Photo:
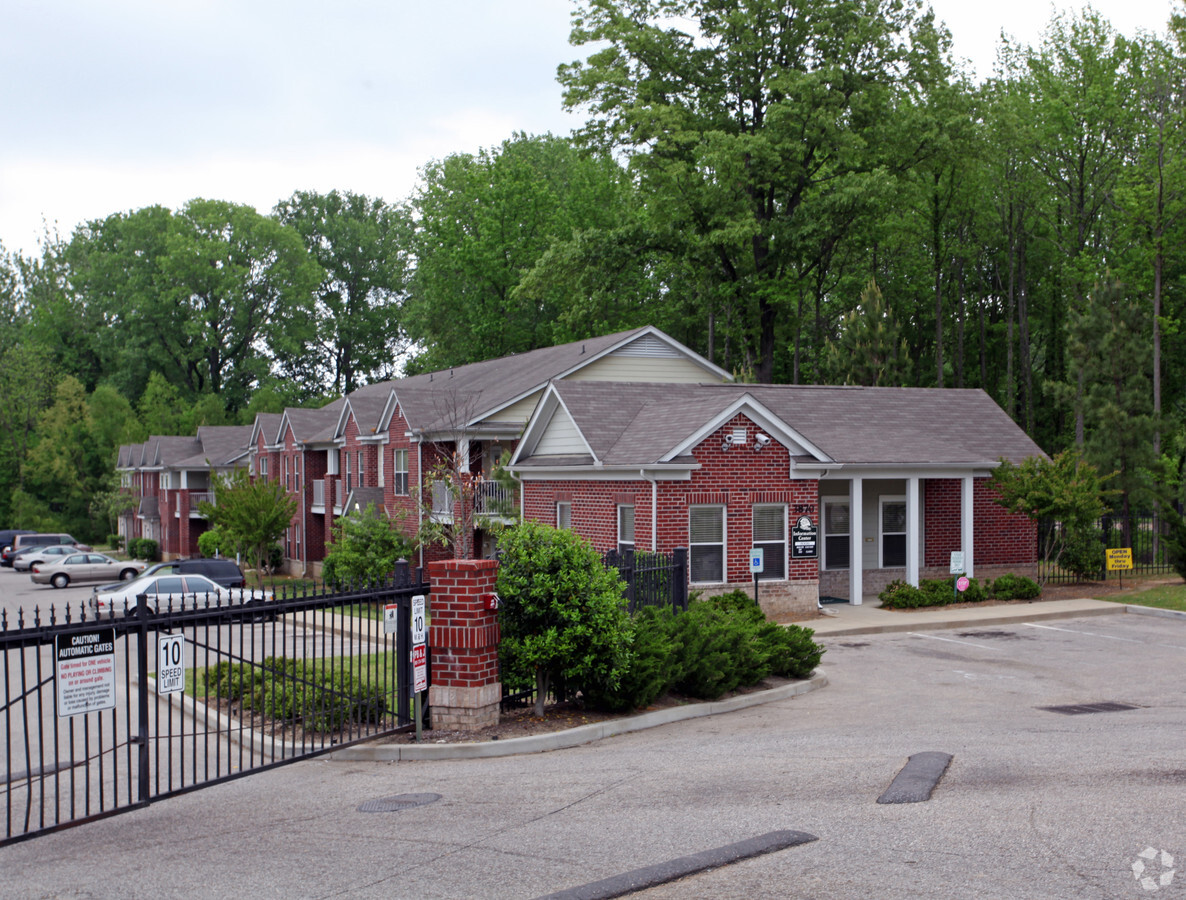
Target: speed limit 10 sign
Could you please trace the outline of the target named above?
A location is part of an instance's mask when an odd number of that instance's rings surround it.
[[[411,605],[411,636],[413,645],[426,643],[426,601],[423,595],[412,596]]]
[[[158,694],[183,693],[185,680],[185,639],[183,635],[161,634],[158,638],[158,659],[156,673]]]

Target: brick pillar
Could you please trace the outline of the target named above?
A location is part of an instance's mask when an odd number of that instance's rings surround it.
[[[433,728],[456,730],[476,730],[499,723],[501,687],[498,677],[498,645],[500,634],[496,611],[485,609],[484,597],[494,592],[498,563],[493,560],[446,560],[428,563],[431,592],[429,596],[430,618],[428,640],[431,656],[431,680],[429,695]]]

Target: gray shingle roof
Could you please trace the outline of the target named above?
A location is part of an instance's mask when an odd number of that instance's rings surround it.
[[[456,418],[463,418],[468,422],[503,407],[647,329],[638,328],[604,336],[541,349],[364,387],[350,395],[352,406],[358,397],[382,395],[384,404],[393,389],[408,421],[414,430],[428,432],[450,430],[457,426]]]
[[[1002,456],[1015,462],[1043,452],[986,393],[980,390],[717,384],[628,384],[561,381],[553,385],[596,455],[605,465],[624,466],[657,464],[740,399],[748,397],[821,451],[829,461],[851,465],[989,465]],[[552,458],[538,457],[519,460],[524,465],[559,464]]]

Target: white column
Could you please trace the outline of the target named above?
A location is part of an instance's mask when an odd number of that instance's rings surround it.
[[[851,605],[861,605],[863,601],[863,536],[862,532],[863,514],[862,481],[858,476],[851,479],[850,502],[850,601]]]
[[[920,479],[916,476],[909,476],[907,480],[906,503],[906,567],[907,583],[917,587],[919,584],[920,546]]]
[[[961,546],[964,556],[965,573],[969,578],[973,576],[973,547],[974,525],[974,480],[972,475],[965,475],[962,480],[961,503]]]

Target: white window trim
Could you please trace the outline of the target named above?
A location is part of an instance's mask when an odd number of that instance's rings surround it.
[[[562,529],[571,530],[572,526],[572,501],[557,501],[555,504],[555,517],[556,527]],[[565,508],[567,515],[567,523],[562,525],[561,507]]]
[[[908,529],[909,525],[909,518],[907,509],[907,521],[901,532],[884,532],[884,517],[883,513],[884,507],[887,503],[900,503],[906,506],[907,500],[905,495],[883,495],[879,497],[877,525],[878,529],[878,542],[877,546],[878,554],[878,569],[884,569],[888,567],[884,565],[884,538],[887,534],[892,535],[902,534],[909,541]],[[895,566],[892,568],[906,568],[906,562],[901,566]]]
[[[689,555],[689,579],[691,579],[692,573],[691,559],[693,543],[691,539],[691,516],[693,510],[708,508],[720,510],[721,515],[721,538],[720,547],[722,567],[721,566],[722,580],[718,582],[696,582],[690,580],[689,584],[727,584],[729,579],[728,560],[728,507],[721,504],[697,504],[688,507],[688,516],[687,527]],[[716,544],[697,544],[694,546],[716,546]]]
[[[632,531],[636,531],[636,510],[634,504],[616,504],[617,551],[622,552],[624,544],[633,549],[636,545],[633,533],[629,541],[624,541],[622,535],[622,509],[629,508],[632,512]]]
[[[751,506],[751,528],[752,530],[754,515],[758,509],[773,508],[778,508],[782,510],[783,534],[781,542],[783,547],[783,563],[782,570],[784,574],[780,580],[789,580],[789,567],[790,563],[789,552],[790,541],[789,536],[788,505],[784,503],[762,503]],[[755,546],[759,543],[754,537],[751,530],[751,545]],[[763,544],[772,544],[777,542],[764,540]]]
[[[406,496],[410,494],[410,454],[407,448],[393,448],[392,457],[393,494],[397,496]],[[402,452],[404,464],[402,470],[398,465],[397,458]],[[400,475],[403,475],[403,491],[400,490]]]
[[[851,495],[828,495],[821,498],[820,532],[821,552],[821,567],[824,571],[829,570],[827,559],[827,539],[829,535],[826,524],[827,520],[825,505],[832,503],[843,503],[849,506],[849,530],[843,535],[851,540],[852,530],[852,508]],[[832,569],[830,571],[846,571],[852,566],[851,551],[850,553],[849,567]],[[840,533],[831,536],[840,537]]]

